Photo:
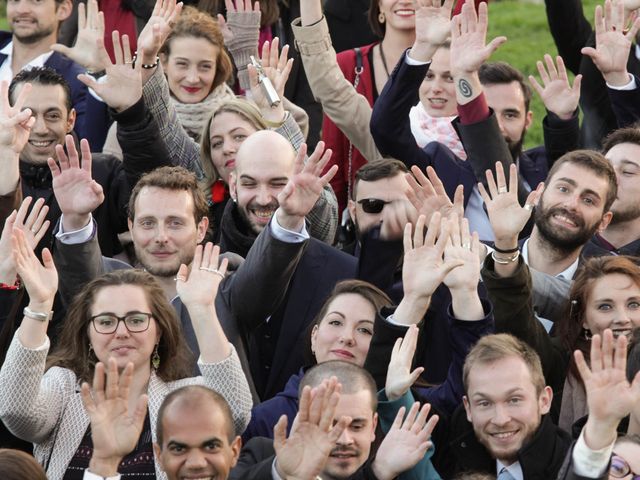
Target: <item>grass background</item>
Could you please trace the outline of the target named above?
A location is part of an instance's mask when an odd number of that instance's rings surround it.
[[[526,78],[530,74],[537,75],[536,63],[546,52],[556,56],[557,51],[548,29],[544,3],[540,3],[529,0],[491,0],[489,4],[490,19],[489,38],[504,34],[509,40],[493,55],[492,60],[501,60],[509,63],[522,71]],[[534,113],[534,122],[528,132],[525,147],[529,148],[543,143],[541,123],[545,113],[544,107],[535,93],[530,107]],[[584,11],[588,19],[592,20],[595,5],[604,2],[596,0],[582,0]],[[0,29],[7,30],[7,24],[4,15],[6,11],[5,6],[6,0],[0,0]]]
[[[530,74],[538,77],[536,61],[541,59],[545,53],[557,56],[557,50],[548,28],[544,3],[535,3],[524,0],[503,0],[489,2],[489,40],[500,35],[505,35],[508,40],[493,56],[491,60],[501,60],[507,62],[522,71],[526,79]],[[538,96],[534,93],[531,108],[534,113],[533,124],[527,134],[525,147],[528,148],[542,144],[543,140],[541,123],[545,113],[544,107]],[[595,6],[599,3],[603,5],[604,1],[588,0],[582,0],[585,16],[592,22]]]

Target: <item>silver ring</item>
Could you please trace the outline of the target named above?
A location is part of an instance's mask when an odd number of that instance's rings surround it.
[[[469,243],[464,243],[462,246],[464,249],[471,250],[471,244]]]
[[[37,228],[31,228],[30,231],[35,234],[39,231],[38,230]]]
[[[220,276],[221,278],[225,278],[224,274],[220,271],[218,269],[206,267],[201,267],[198,269],[210,272]]]
[[[502,186],[498,188],[498,193],[501,194],[507,193],[508,191],[506,186]]]
[[[531,211],[533,209],[533,205],[528,203],[525,203],[524,207],[523,208],[528,211]]]

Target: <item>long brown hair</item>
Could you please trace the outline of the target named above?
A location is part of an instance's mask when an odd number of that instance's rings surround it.
[[[193,356],[186,343],[175,310],[166,298],[164,292],[152,275],[144,271],[135,269],[123,269],[106,274],[88,283],[74,299],[68,311],[57,348],[48,358],[46,369],[56,366],[72,370],[80,381],[91,382],[96,364],[98,360],[90,348],[89,334],[91,310],[96,294],[105,287],[127,285],[137,286],[143,289],[161,336],[158,345],[158,351],[161,361],[156,373],[165,382],[177,380],[191,376],[193,369]]]
[[[586,359],[590,359],[590,347],[591,343],[589,332],[582,327],[585,320],[587,304],[593,293],[593,285],[595,281],[609,275],[618,274],[626,276],[636,285],[640,286],[640,267],[629,258],[624,256],[605,256],[590,258],[584,262],[578,271],[572,285],[569,296],[569,301],[561,320],[556,323],[556,334],[564,348],[571,352],[575,350],[581,350]],[[581,382],[581,378],[571,355],[570,372]]]

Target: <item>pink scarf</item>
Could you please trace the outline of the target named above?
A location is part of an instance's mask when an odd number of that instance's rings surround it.
[[[436,141],[446,146],[458,157],[463,160],[467,160],[467,155],[454,127],[451,123],[455,116],[439,117],[434,117],[427,113],[422,104],[419,103],[410,110],[410,118],[411,130],[416,141],[419,146],[423,147],[429,143]]]

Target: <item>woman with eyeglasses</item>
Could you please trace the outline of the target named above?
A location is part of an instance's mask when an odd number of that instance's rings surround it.
[[[109,273],[87,284],[71,304],[55,351],[47,358],[49,343],[47,331],[57,284],[57,274],[50,252],[44,248],[42,265],[28,245],[21,230],[14,230],[13,252],[18,272],[30,297],[22,323],[13,340],[0,373],[0,418],[14,435],[34,443],[34,456],[44,466],[49,480],[82,479],[84,472],[99,455],[99,447],[92,444],[89,419],[81,402],[80,387],[85,382],[91,384],[96,364],[115,359],[119,369],[133,368],[133,379],[128,394],[130,411],[134,411],[141,396],[148,395],[148,407],[143,429],[136,448],[122,460],[118,469],[123,478],[167,478],[154,459],[152,444],[155,440],[157,412],[164,397],[172,390],[191,384],[202,384],[222,394],[231,406],[236,433],[242,433],[249,419],[252,397],[236,352],[226,338],[217,318],[213,300],[226,268],[226,259],[218,266],[219,249],[211,244],[197,247],[191,270],[182,264],[177,276],[177,290],[190,315],[200,350],[198,366],[202,376],[193,377],[191,353],[186,345],[175,311],[152,276],[144,271],[129,269]]]

